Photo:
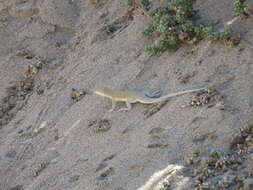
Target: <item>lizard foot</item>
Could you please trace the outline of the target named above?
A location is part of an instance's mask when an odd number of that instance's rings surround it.
[[[118,112],[127,111],[131,110],[128,108],[122,108],[117,111]]]

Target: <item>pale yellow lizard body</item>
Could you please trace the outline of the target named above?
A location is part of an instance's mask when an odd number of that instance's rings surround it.
[[[137,103],[137,102],[145,104],[159,103],[159,102],[167,100],[168,98],[184,94],[192,92],[195,92],[207,89],[205,88],[199,88],[197,89],[187,90],[169,94],[159,97],[150,97],[144,94],[139,92],[129,91],[117,91],[108,89],[104,89],[96,90],[94,93],[101,96],[109,98],[112,100],[112,108],[108,111],[112,111],[115,109],[116,103],[117,102],[125,102],[127,107],[128,108],[122,108],[118,111],[126,111],[131,110],[131,103]]]

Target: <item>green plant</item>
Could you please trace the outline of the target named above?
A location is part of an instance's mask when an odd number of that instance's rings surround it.
[[[246,9],[246,5],[244,4],[245,0],[235,0],[234,3],[234,7],[233,7],[235,12],[238,13],[245,13]]]
[[[149,10],[150,8],[150,0],[142,0],[141,2],[143,6],[146,10]]]
[[[219,151],[215,151],[217,150],[213,151],[210,155],[210,157],[214,158],[218,158],[217,159],[221,157],[222,155],[223,154]]]
[[[161,186],[160,184],[159,190],[168,190],[168,187],[163,184]]]
[[[159,185],[159,190],[169,190],[170,188],[170,182],[165,179],[164,182]]]
[[[128,7],[132,7],[134,3],[134,0],[126,0],[126,2],[128,6]]]
[[[193,12],[193,3],[197,0],[172,0],[170,4],[170,7],[178,13],[178,14],[183,15],[191,15]]]
[[[179,48],[181,44],[185,43],[190,44],[195,43],[202,39],[205,39],[211,41],[220,41],[229,42],[233,34],[232,30],[228,28],[224,28],[222,31],[216,32],[212,27],[208,27],[197,23],[195,12],[193,8],[193,4],[196,0],[172,0],[168,7],[160,7],[155,10],[151,15],[153,19],[153,23],[146,29],[144,30],[143,34],[155,38],[153,43],[145,46],[144,51],[154,54],[162,53],[168,50],[175,51]]]

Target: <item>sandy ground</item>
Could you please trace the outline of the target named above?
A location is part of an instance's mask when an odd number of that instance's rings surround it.
[[[199,149],[201,157],[207,157],[213,150],[224,151],[228,150],[235,130],[253,121],[253,17],[237,19],[231,26],[241,37],[241,43],[238,47],[232,48],[203,41],[193,46],[184,46],[174,53],[165,53],[160,56],[151,56],[143,51],[144,45],[152,41],[141,34],[150,21],[139,9],[135,10],[132,17],[127,17],[124,0],[100,0],[96,1],[80,0],[0,0],[0,7],[0,96],[1,100],[0,125],[0,190],[56,190],[60,189],[83,190],[141,190],[162,189],[156,186],[169,176],[175,177],[167,189],[193,189],[193,179],[182,170],[186,168],[184,157]],[[210,103],[200,106],[181,107],[192,100],[197,94],[189,94],[174,98],[163,104],[147,105],[135,104],[130,112],[108,112],[111,106],[110,101],[90,93],[96,89],[104,87],[115,89],[161,90],[165,93],[212,85],[218,90]],[[197,0],[195,7],[199,12],[202,23],[212,25],[218,30],[235,17],[232,7],[232,0],[208,0],[204,2]],[[234,170],[233,176],[244,176],[239,188],[250,189],[253,182],[253,173],[246,176],[241,171],[253,172],[253,149],[245,154],[242,171]],[[88,93],[77,103],[71,99],[72,88]],[[117,30],[107,34],[105,27],[112,24]],[[236,185],[227,185],[220,189],[234,189]],[[153,7],[160,5],[164,1],[156,1]],[[14,93],[18,98],[10,98]],[[119,103],[119,107],[126,106]]]

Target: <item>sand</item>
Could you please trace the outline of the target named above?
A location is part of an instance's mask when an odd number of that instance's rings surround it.
[[[0,1],[0,3],[0,34],[1,38],[0,53],[0,90],[1,106],[13,104],[13,108],[1,116],[0,135],[0,190],[24,189],[29,190],[56,190],[60,189],[81,190],[147,190],[160,189],[156,186],[172,175],[171,188],[176,189],[193,189],[193,179],[184,172],[185,164],[184,157],[197,150],[201,150],[201,157],[207,157],[213,150],[228,151],[234,131],[249,122],[253,122],[253,17],[246,18],[238,17],[230,26],[242,36],[240,46],[230,48],[220,44],[203,41],[195,45],[185,45],[174,53],[166,52],[159,56],[151,56],[143,50],[144,45],[153,42],[141,33],[151,21],[137,8],[129,18],[126,13],[127,7],[123,0],[100,0],[96,1],[72,0],[30,0],[26,1],[12,0]],[[183,106],[196,97],[195,93],[172,98],[164,104],[152,105],[135,104],[130,112],[108,112],[112,103],[107,99],[91,94],[94,90],[105,87],[120,90],[130,89],[149,90],[161,90],[164,94],[209,85],[214,86],[217,92],[209,103],[199,106]],[[204,1],[197,1],[195,5],[202,23],[213,26],[218,30],[235,17],[232,6],[232,0],[208,0]],[[252,148],[242,164],[250,171],[253,165]],[[85,94],[79,101],[71,100],[71,93],[73,88]],[[13,93],[20,94],[18,99],[5,98],[11,95],[6,92],[14,85],[19,89]],[[250,188],[253,174],[242,181],[243,188]],[[115,27],[115,31],[105,31],[109,24]],[[159,6],[163,1],[153,2],[153,8]],[[243,175],[241,169],[235,175]],[[126,106],[119,103],[116,108]],[[233,189],[233,185],[223,188]],[[33,68],[28,70],[29,65]]]

